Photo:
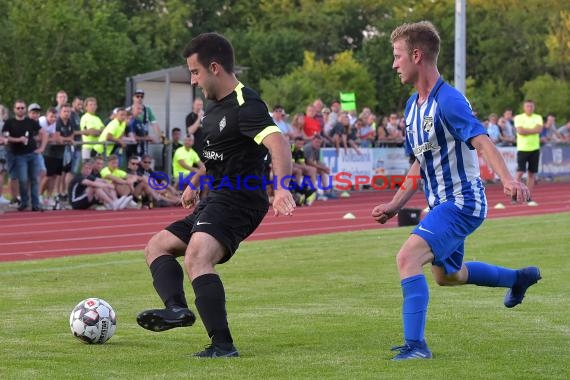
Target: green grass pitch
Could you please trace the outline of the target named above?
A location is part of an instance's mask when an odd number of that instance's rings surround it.
[[[465,261],[479,260],[510,267],[539,265],[544,279],[529,290],[523,304],[508,310],[501,304],[506,289],[469,286],[450,288],[437,287],[426,268],[431,291],[426,337],[435,358],[429,361],[391,362],[390,346],[401,344],[401,294],[394,256],[410,231],[409,227],[244,243],[232,261],[218,268],[225,285],[230,326],[242,358],[214,360],[193,358],[192,354],[209,342],[200,320],[195,326],[156,333],[140,329],[135,320],[137,313],[147,308],[162,307],[154,291],[142,251],[80,256],[34,261],[0,263],[0,379],[83,379],[98,378],[131,379],[450,379],[570,379],[570,212],[546,216],[489,220],[467,241]],[[69,314],[78,301],[91,296],[103,298],[114,307],[118,318],[117,333],[105,345],[86,345],[73,338],[68,325]],[[193,292],[187,281],[186,291],[189,301],[193,305]]]

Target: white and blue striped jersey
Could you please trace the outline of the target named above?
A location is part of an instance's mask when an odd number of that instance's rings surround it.
[[[486,130],[473,114],[470,104],[464,96],[440,77],[423,105],[418,105],[418,93],[413,94],[407,101],[405,112],[406,134],[406,151],[408,155],[414,154],[420,165],[425,195],[431,209],[441,203],[450,201],[465,212],[474,216],[484,218],[487,212],[487,204],[483,183],[480,177],[480,171],[477,153],[469,140],[478,135],[486,134]]]

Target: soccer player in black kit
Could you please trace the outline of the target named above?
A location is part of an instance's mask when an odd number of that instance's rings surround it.
[[[214,267],[229,260],[237,249],[239,244],[257,228],[268,211],[269,204],[263,181],[265,156],[270,151],[274,173],[280,185],[281,179],[291,175],[291,154],[289,145],[269,115],[267,107],[258,94],[238,81],[234,73],[234,54],[232,44],[220,34],[204,33],[194,38],[184,51],[191,77],[191,85],[200,87],[207,100],[203,121],[204,145],[203,159],[209,176],[213,178],[208,195],[196,205],[199,195],[200,179],[195,175],[181,197],[183,206],[188,209],[195,207],[194,211],[184,219],[175,222],[153,236],[145,248],[146,261],[149,266],[155,288],[166,308],[143,311],[136,319],[143,328],[153,331],[163,331],[177,327],[191,326],[195,321],[195,315],[189,310],[183,288],[184,272],[175,257],[184,256],[184,266],[191,281],[195,296],[195,305],[212,343],[194,356],[213,358],[239,356],[230,333],[225,306],[225,289]],[[277,186],[272,206],[276,215],[292,215],[295,207],[294,199],[286,187]],[[242,183],[247,176],[247,187]]]

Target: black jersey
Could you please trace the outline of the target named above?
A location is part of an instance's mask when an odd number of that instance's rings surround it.
[[[303,148],[299,149],[296,148],[295,144],[293,144],[291,149],[292,157],[292,162],[294,163],[301,164],[305,164],[305,157],[304,153]]]
[[[211,191],[209,196],[214,200],[219,200],[232,203],[239,207],[254,209],[267,210],[268,202],[264,172],[264,158],[269,152],[261,142],[265,136],[271,133],[280,131],[272,119],[265,104],[255,91],[239,83],[233,92],[219,101],[209,100],[206,105],[204,117],[202,121],[204,137],[204,145],[202,157],[207,170],[207,180],[211,182]]]
[[[71,200],[82,198],[83,193],[84,195],[86,190],[88,186],[82,183],[85,179],[92,181],[96,181],[96,175],[92,174],[85,176],[79,173],[74,176],[71,182],[68,189],[68,193],[70,196]]]

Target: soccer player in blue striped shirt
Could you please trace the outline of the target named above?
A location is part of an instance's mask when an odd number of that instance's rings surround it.
[[[397,265],[400,276],[403,295],[403,315],[404,345],[392,348],[399,353],[392,360],[429,359],[433,356],[424,338],[429,291],[422,267],[430,262],[435,281],[442,286],[470,284],[481,286],[509,288],[504,300],[505,307],[513,307],[521,303],[527,289],[541,278],[539,268],[531,267],[515,270],[480,262],[463,262],[465,238],[481,225],[487,214],[485,191],[480,175],[477,150],[500,177],[505,195],[521,203],[530,199],[529,189],[510,174],[502,157],[489,138],[480,122],[474,117],[470,104],[460,92],[442,80],[437,67],[440,39],[437,30],[429,21],[401,25],[392,32],[391,39],[394,57],[392,68],[397,71],[402,83],[413,85],[417,91],[408,100],[405,111],[406,135],[406,151],[413,159],[407,180],[389,203],[379,205],[372,210],[372,217],[381,224],[397,214],[415,192],[413,179],[421,175],[424,191],[430,210],[428,214],[412,232],[397,254]]]

